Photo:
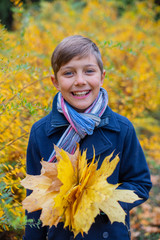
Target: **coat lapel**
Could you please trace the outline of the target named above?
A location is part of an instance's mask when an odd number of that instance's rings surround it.
[[[81,145],[81,149],[82,151],[87,150],[87,158],[88,160],[93,158],[93,155],[95,151],[95,154],[96,158],[98,158],[99,155],[105,151],[109,150],[112,146],[112,144],[111,142],[104,133],[102,129],[100,128],[99,128],[95,130],[93,135],[88,135],[82,140]]]

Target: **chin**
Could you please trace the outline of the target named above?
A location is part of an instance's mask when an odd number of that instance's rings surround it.
[[[71,106],[78,112],[83,112],[89,107],[81,107],[81,108],[77,106]]]

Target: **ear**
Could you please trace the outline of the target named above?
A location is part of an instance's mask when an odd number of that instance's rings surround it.
[[[51,75],[51,80],[56,89],[59,91],[59,86],[58,81],[55,77],[55,75]]]
[[[102,87],[105,77],[106,71],[104,69],[103,72],[101,75],[101,85]]]

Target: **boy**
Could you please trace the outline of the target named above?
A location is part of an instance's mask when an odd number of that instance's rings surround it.
[[[151,184],[149,170],[142,150],[131,122],[127,119],[112,111],[108,105],[108,96],[106,90],[101,87],[104,81],[105,73],[99,50],[95,44],[89,39],[78,35],[65,38],[56,48],[53,53],[51,63],[55,74],[51,77],[53,84],[59,92],[54,98],[52,111],[45,117],[34,124],[31,130],[27,153],[27,174],[36,175],[40,174],[41,166],[40,161],[42,158],[47,161],[52,162],[56,162],[55,152],[53,148],[54,144],[70,153],[74,153],[76,147],[76,143],[79,142],[81,151],[87,149],[87,158],[90,162],[93,156],[93,146],[95,150],[96,159],[99,159],[99,167],[104,158],[114,151],[114,155],[119,154],[120,161],[111,177],[107,181],[113,184],[122,183],[118,188],[133,190],[142,200],[136,202],[132,204],[124,203],[120,203],[126,213],[126,225],[116,222],[111,224],[106,215],[102,213],[97,216],[88,233],[83,236],[79,233],[75,240],[99,240],[103,239],[114,240],[130,240],[129,210],[145,201],[148,197]],[[31,227],[27,224],[23,239],[30,240],[45,240],[47,236],[49,240],[69,240],[74,239],[73,233],[68,230],[63,228],[63,223],[59,223],[57,227],[47,228],[49,227]],[[39,221],[40,211],[27,214],[29,218]]]

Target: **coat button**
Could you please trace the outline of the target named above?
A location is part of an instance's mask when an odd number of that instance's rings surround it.
[[[103,238],[106,239],[107,239],[109,235],[108,232],[103,232]]]

